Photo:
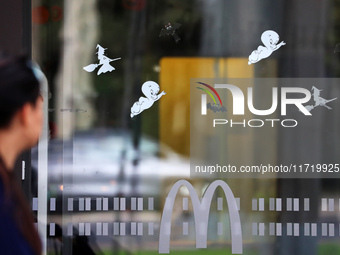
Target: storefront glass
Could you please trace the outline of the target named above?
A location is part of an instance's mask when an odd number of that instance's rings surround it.
[[[134,0],[32,0],[32,58],[40,65],[48,80],[49,91],[46,104],[46,131],[38,147],[32,150],[32,175],[37,178],[32,187],[33,202],[47,254],[156,254],[167,251],[166,241],[169,235],[171,254],[239,254],[251,255],[280,254],[339,254],[339,208],[340,103],[339,73],[340,67],[339,2],[334,0],[289,1],[247,0],[164,0],[160,1]],[[169,223],[164,215],[171,209],[171,190],[179,180],[188,180],[200,199],[206,193],[216,180],[224,181],[211,196],[211,203],[197,205],[189,184],[178,189]],[[192,172],[206,165],[236,166],[236,171],[258,169],[261,174],[236,176],[222,172],[210,174],[196,174]],[[244,113],[236,111],[235,95],[215,84],[233,84],[243,92]],[[277,107],[269,114],[257,111],[271,108],[277,94]],[[253,87],[252,97],[255,110],[249,109],[249,87]],[[284,103],[283,95],[290,100],[308,98],[300,105],[291,101]],[[229,199],[222,187],[229,187],[234,195]],[[300,91],[289,90],[284,94],[284,88],[304,88]],[[205,221],[203,210],[209,213],[209,220]],[[298,121],[299,127],[287,127],[295,124],[291,119]],[[293,174],[285,175],[284,167]],[[204,240],[202,236],[207,235],[207,248]],[[239,123],[233,128],[230,121]],[[211,129],[214,122],[219,129]],[[264,174],[272,168],[272,175]],[[286,116],[282,111],[287,106]]]

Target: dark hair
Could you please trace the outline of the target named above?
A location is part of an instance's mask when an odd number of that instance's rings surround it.
[[[0,58],[0,128],[6,128],[10,123],[16,112],[22,108],[27,103],[35,104],[40,94],[40,89],[39,82],[35,75],[31,66],[31,62],[26,57],[15,58]],[[33,223],[33,216],[28,204],[23,195],[21,188],[13,171],[6,170],[0,155],[0,180],[3,184],[5,197],[5,203],[9,203],[13,206],[7,206],[8,209],[13,208],[11,212],[18,227],[22,234],[36,254],[41,254],[41,241]]]
[[[0,128],[8,126],[11,120],[14,115],[24,104],[29,103],[35,104],[40,93],[40,89],[39,82],[34,74],[31,66],[31,62],[25,57],[21,57],[16,59],[10,58],[4,58],[0,59]]]

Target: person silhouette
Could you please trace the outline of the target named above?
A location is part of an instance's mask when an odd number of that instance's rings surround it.
[[[47,81],[42,72],[33,67],[32,62],[25,57],[17,58],[4,57],[0,59],[0,168],[0,244],[1,254],[40,255],[42,250],[40,238],[33,223],[33,216],[29,206],[26,201],[13,170],[14,165],[17,157],[21,152],[28,149],[37,143],[42,130],[43,110],[42,112],[43,102],[40,85]]]

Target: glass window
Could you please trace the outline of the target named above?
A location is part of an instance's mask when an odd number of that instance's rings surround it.
[[[338,86],[340,43],[338,32],[340,6],[337,1],[326,0],[296,1],[236,0],[217,1],[209,0],[167,0],[157,1],[135,0],[88,0],[84,1],[32,0],[32,55],[47,76],[49,92],[45,110],[48,130],[41,139],[38,147],[32,150],[32,168],[38,176],[36,187],[39,204],[37,215],[39,222],[47,222],[48,228],[39,225],[47,254],[155,254],[167,252],[167,239],[172,254],[202,253],[229,254],[292,254],[339,254],[339,219],[339,109],[340,91]],[[217,84],[229,84],[235,87],[222,87]]]

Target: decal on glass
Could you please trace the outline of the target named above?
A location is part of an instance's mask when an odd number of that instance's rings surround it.
[[[105,50],[108,48],[104,48],[98,44],[97,44],[96,48],[98,51],[96,52],[99,63],[97,64],[91,64],[82,68],[88,72],[93,72],[97,67],[101,67],[98,70],[97,75],[99,75],[102,73],[110,72],[116,69],[114,67],[110,65],[110,62],[115,61],[120,59],[122,58],[119,58],[111,59],[106,56],[105,55]]]
[[[158,93],[160,89],[159,85],[155,82],[151,81],[146,81],[142,86],[142,91],[145,96],[146,97],[140,97],[138,101],[134,103],[132,107],[131,108],[131,115],[130,113],[131,118],[139,114],[143,111],[150,108],[154,103],[155,101],[159,100],[162,96],[166,94],[163,90],[159,95]]]
[[[335,98],[327,100],[321,97],[320,94],[322,90],[318,89],[317,88],[313,86],[311,90],[312,90],[313,94],[314,105],[307,105],[306,108],[309,112],[313,109],[319,106],[322,106],[330,110],[333,109],[326,104],[328,103],[337,99],[338,98]]]
[[[248,65],[251,65],[252,63],[256,63],[261,60],[265,58],[267,58],[275,51],[277,50],[282,46],[287,44],[283,41],[282,42],[278,44],[279,40],[279,36],[276,32],[271,30],[266,30],[268,31],[263,32],[261,36],[261,40],[262,42],[265,46],[260,45],[257,49],[252,52],[249,57]]]
[[[169,192],[165,202],[160,224],[159,243],[159,254],[170,253],[171,222],[175,199],[180,188],[184,186],[188,189],[193,208],[194,219],[196,235],[196,248],[207,248],[208,223],[210,210],[212,199],[216,189],[220,187],[223,189],[228,207],[231,232],[231,254],[243,254],[243,249],[241,223],[236,200],[230,188],[227,183],[221,180],[217,180],[209,184],[201,200],[192,184],[185,180],[179,180],[174,184]],[[185,227],[184,225],[183,234],[187,233],[186,225]]]
[[[182,25],[178,23],[174,23],[174,25],[171,25],[171,23],[168,23],[168,25],[165,25],[165,27],[161,29],[159,36],[159,37],[168,35],[172,35],[176,43],[177,43],[182,39],[177,35],[176,30]]]

